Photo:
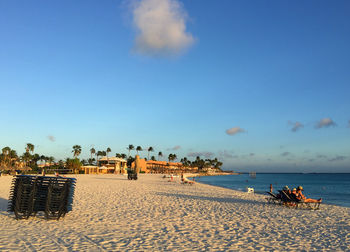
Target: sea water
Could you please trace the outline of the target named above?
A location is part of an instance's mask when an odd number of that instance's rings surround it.
[[[339,174],[333,173],[306,174],[286,173],[259,173],[255,174],[226,175],[224,176],[205,176],[196,178],[197,181],[203,183],[242,191],[246,191],[248,187],[253,188],[256,193],[265,193],[270,190],[270,184],[272,184],[274,193],[280,190],[287,185],[291,189],[298,187],[300,184],[304,189],[304,195],[308,198],[312,198],[317,199],[322,198],[324,203],[337,205],[341,206],[350,207],[350,173],[343,173]]]

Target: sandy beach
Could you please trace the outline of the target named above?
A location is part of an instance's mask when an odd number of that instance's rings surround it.
[[[73,207],[73,211],[68,213],[65,218],[58,221],[47,221],[39,216],[25,220],[15,220],[14,215],[7,212],[7,203],[12,177],[8,176],[0,176],[0,251],[136,251],[167,251],[171,250],[182,251],[255,251],[259,250],[278,251],[318,251],[322,250],[335,251],[350,251],[350,208],[322,204],[319,211],[289,209],[285,207],[266,204],[265,197],[197,183],[193,185],[182,185],[177,177],[174,182],[169,182],[160,175],[141,174],[138,181],[128,181],[124,175],[76,175],[77,182]]]

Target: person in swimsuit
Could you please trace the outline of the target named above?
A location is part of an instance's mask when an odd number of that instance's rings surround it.
[[[302,186],[298,186],[297,190],[296,191],[296,198],[301,201],[308,203],[320,203],[322,202],[322,198],[318,199],[319,200],[308,198],[307,198],[303,195],[302,190],[303,192],[303,188]]]

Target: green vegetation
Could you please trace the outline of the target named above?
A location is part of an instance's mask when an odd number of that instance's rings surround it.
[[[78,158],[82,152],[82,148],[79,144],[72,147],[73,158],[68,158],[64,161],[59,159],[56,163],[55,158],[51,156],[47,156],[34,153],[35,147],[32,143],[26,143],[25,150],[22,155],[18,155],[16,151],[7,146],[1,149],[0,158],[0,170],[5,171],[9,171],[20,170],[33,173],[40,173],[44,168],[49,173],[53,173],[54,170],[63,170],[67,172],[79,173],[82,165],[96,165],[96,161],[100,158],[108,155],[113,150],[109,147],[104,151],[98,151],[94,148],[90,148],[90,158],[86,160],[81,160]],[[202,159],[198,155],[192,162],[187,157],[181,158],[180,162],[186,167],[197,168],[199,172],[206,172],[210,170],[220,171],[223,164],[217,158],[211,159]],[[125,153],[116,153],[115,157],[127,159],[127,165],[130,167],[135,158],[131,156],[131,151],[136,149],[131,143],[127,148],[129,153],[128,157]],[[146,160],[150,160],[157,161],[154,155],[150,157],[150,153],[155,151],[151,146],[147,148],[147,156]],[[178,158],[175,153],[170,153],[167,158],[169,162],[175,162]],[[158,161],[163,157],[163,153],[159,150],[158,155]],[[137,154],[143,150],[141,146],[136,147]]]

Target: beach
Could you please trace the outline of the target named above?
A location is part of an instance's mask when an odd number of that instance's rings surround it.
[[[180,183],[180,179],[176,177],[172,183],[158,174],[140,174],[138,181],[130,181],[123,175],[110,175],[71,175],[77,179],[73,208],[66,216],[58,221],[53,220],[47,221],[40,216],[32,217],[27,220],[16,220],[13,213],[7,213],[7,201],[11,185],[12,176],[0,176],[0,251],[112,251],[167,251],[171,250],[182,251],[256,251],[260,250],[277,251],[318,251],[322,250],[337,251],[350,251],[350,208],[322,204],[319,211],[293,209],[276,205],[266,204],[265,195],[251,194],[198,183],[193,185]]]

